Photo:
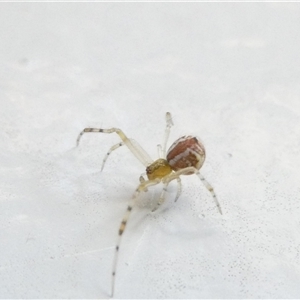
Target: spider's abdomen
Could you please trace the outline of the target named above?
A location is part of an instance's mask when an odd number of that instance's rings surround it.
[[[203,144],[199,140],[199,139],[193,136],[183,136],[178,139],[172,144],[167,153],[167,160],[172,169],[175,171],[189,167],[194,167],[199,170],[202,166],[205,160],[205,149]]]

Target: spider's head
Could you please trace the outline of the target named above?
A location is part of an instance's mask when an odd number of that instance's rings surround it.
[[[172,172],[172,169],[167,160],[163,159],[158,159],[146,168],[146,172],[149,180],[153,180],[158,178],[160,179],[164,177]]]

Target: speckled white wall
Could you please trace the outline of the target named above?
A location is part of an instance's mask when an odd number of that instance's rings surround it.
[[[128,224],[121,246],[115,295],[120,298],[300,298],[300,219],[299,157],[300,139],[300,62],[299,57],[300,3],[0,3],[0,150],[0,283],[0,298],[108,298],[110,291],[112,262],[119,224],[144,168],[124,146],[109,157],[104,172],[100,172],[102,160],[108,149],[119,140],[117,135],[89,134],[83,136],[79,148],[75,147],[77,135],[85,127],[119,127],[136,140],[155,158],[157,144],[162,142],[165,124],[164,117],[166,111],[172,111],[174,125],[171,132],[170,143],[183,134],[194,134],[201,137],[206,147],[207,158],[201,172],[215,188],[224,213],[220,216],[210,195],[195,176],[184,176],[182,195],[175,205],[176,184],[171,184],[165,205],[153,214],[151,210],[161,188],[153,188],[142,196]]]

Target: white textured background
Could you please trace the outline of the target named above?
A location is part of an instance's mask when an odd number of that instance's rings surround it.
[[[201,137],[206,147],[208,157],[201,172],[214,187],[224,212],[222,217],[218,214],[210,195],[195,175],[183,177],[183,194],[174,206],[173,201],[176,191],[175,184],[171,185],[165,206],[151,214],[151,205],[160,191],[159,186],[143,196],[128,225],[121,248],[115,297],[123,298],[300,298],[300,190],[299,186],[300,110],[300,3],[0,3],[0,10],[0,242],[0,298],[106,298],[110,291],[111,268],[118,227],[143,167],[124,146],[112,154],[103,173],[99,172],[102,159],[110,146],[119,141],[117,135],[85,134],[79,148],[75,148],[76,136],[85,127],[121,127],[129,137],[136,139],[155,158],[157,144],[162,142],[165,124],[164,117],[166,111],[171,111],[175,125],[172,129],[170,143],[183,134],[195,134]]]

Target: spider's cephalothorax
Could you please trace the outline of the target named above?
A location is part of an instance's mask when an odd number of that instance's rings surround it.
[[[146,168],[146,173],[149,180],[160,179],[168,175],[172,172],[172,169],[170,165],[166,159],[162,159],[162,158],[155,161]]]
[[[115,249],[115,255],[113,263],[112,278],[112,288],[111,292],[113,297],[118,255],[120,246],[121,238],[125,229],[131,212],[136,203],[136,201],[141,192],[146,192],[150,186],[163,182],[163,189],[159,198],[153,211],[157,209],[165,201],[165,194],[170,181],[177,180],[178,184],[178,188],[175,200],[176,202],[181,193],[181,175],[187,175],[196,174],[211,194],[221,215],[222,213],[221,208],[216,196],[212,187],[199,172],[205,160],[205,148],[198,138],[193,136],[184,136],[178,139],[174,142],[166,153],[166,147],[171,127],[173,124],[171,115],[168,111],[166,114],[166,122],[165,137],[163,146],[158,145],[159,160],[153,161],[146,151],[134,140],[127,137],[121,129],[115,128],[106,129],[94,128],[85,128],[79,135],[77,139],[77,147],[79,144],[80,139],[84,133],[93,132],[110,133],[114,132],[118,134],[122,141],[111,147],[103,160],[102,166],[102,170],[107,159],[111,152],[124,145],[126,145],[132,153],[146,168],[146,174],[149,180],[145,180],[141,174],[140,179],[140,183],[136,189],[128,205],[124,216],[121,222],[118,233],[118,240]]]

